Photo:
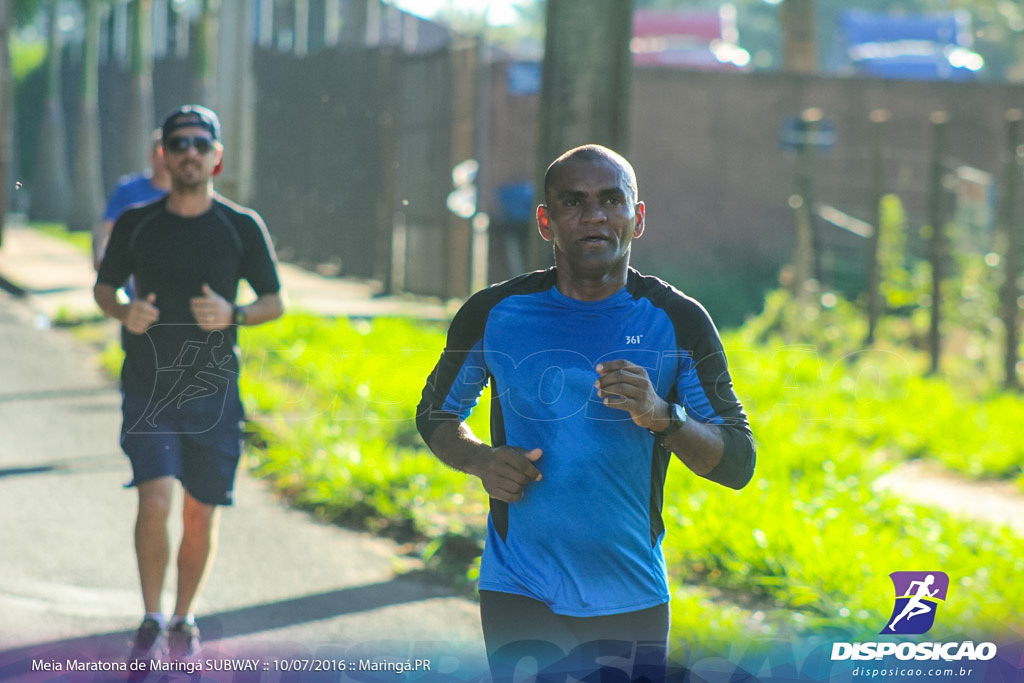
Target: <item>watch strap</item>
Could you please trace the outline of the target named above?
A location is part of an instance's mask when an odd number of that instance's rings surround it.
[[[687,420],[685,410],[680,404],[669,403],[669,424],[664,430],[660,431],[649,430],[655,436],[662,439],[681,429]]]

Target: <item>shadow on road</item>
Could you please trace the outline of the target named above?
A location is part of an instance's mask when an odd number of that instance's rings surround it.
[[[86,474],[125,469],[124,455],[116,454],[88,455],[71,459],[35,465],[16,465],[0,468],[0,479],[11,477],[61,473],[62,474]]]
[[[43,466],[17,467],[4,468],[0,468],[0,479],[8,477],[51,473],[64,468],[47,465]]]
[[[385,582],[330,591],[245,607],[204,616],[197,620],[205,645],[211,645],[222,639],[239,637],[329,618],[424,600],[432,592],[412,576],[395,577]],[[117,631],[37,644],[0,651],[0,681],[17,680],[31,671],[33,660],[64,662],[70,659],[81,661],[117,661],[125,658],[133,631]]]
[[[70,399],[74,398],[91,397],[99,395],[110,396],[117,396],[116,390],[108,386],[90,387],[52,389],[26,392],[0,393],[0,403],[7,403],[42,400]]]

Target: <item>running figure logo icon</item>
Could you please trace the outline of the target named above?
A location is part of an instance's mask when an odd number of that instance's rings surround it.
[[[209,332],[205,340],[189,340],[184,342],[180,351],[170,364],[157,368],[155,385],[145,412],[129,431],[133,433],[179,433],[200,434],[213,429],[220,421],[224,413],[225,402],[230,394],[228,390],[238,379],[238,372],[229,367],[233,357],[230,343],[220,330]],[[162,413],[173,414],[194,401],[198,411],[189,410],[169,422],[160,419]],[[182,432],[181,419],[188,420],[189,426]]]
[[[949,584],[948,575],[940,571],[897,571],[890,574],[895,590],[896,597],[892,614],[881,634],[896,634],[913,635],[926,633],[934,623],[938,602],[946,600]]]

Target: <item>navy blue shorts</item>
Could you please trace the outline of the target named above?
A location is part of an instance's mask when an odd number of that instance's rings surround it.
[[[197,397],[186,395],[153,400],[136,395],[122,394],[122,414],[121,447],[130,459],[134,477],[128,487],[161,477],[172,476],[178,478],[191,496],[200,502],[212,505],[231,505],[233,501],[233,486],[242,448],[243,412],[236,387],[229,391],[219,391],[212,395]]]

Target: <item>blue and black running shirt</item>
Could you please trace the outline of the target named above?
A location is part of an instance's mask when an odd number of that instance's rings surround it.
[[[591,302],[569,298],[557,291],[554,268],[518,277],[475,294],[459,311],[450,327],[446,348],[424,387],[417,415],[418,429],[427,443],[443,420],[466,420],[487,382],[491,383],[491,444],[544,450],[536,465],[544,477],[526,488],[523,499],[511,504],[492,499],[478,588],[523,595],[545,602],[556,613],[571,616],[601,616],[645,609],[670,601],[661,541],[664,530],[661,514],[664,484],[670,454],[649,431],[636,425],[627,412],[605,406],[596,393],[597,363],[624,358],[646,369],[661,398],[684,405],[690,419],[720,425],[726,449],[721,462],[706,478],[736,489],[744,486],[753,474],[755,452],[747,417],[735,394],[717,330],[702,305],[661,281],[630,269],[626,288],[607,299]]]

